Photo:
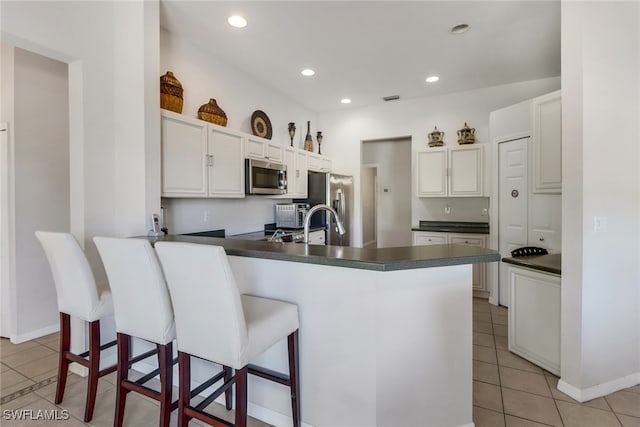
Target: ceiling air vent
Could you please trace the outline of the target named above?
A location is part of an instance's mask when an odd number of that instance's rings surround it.
[[[390,96],[386,96],[382,98],[385,101],[392,101],[400,99],[400,96],[398,95],[394,95]]]

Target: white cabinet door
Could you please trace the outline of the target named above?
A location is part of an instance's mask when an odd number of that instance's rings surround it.
[[[448,153],[449,157],[448,163],[449,169],[449,196],[483,196],[483,145],[473,145],[469,146],[450,148]]]
[[[206,123],[193,119],[187,119],[175,114],[163,111],[161,116],[162,128],[162,197],[207,197],[207,127]]]
[[[531,140],[532,156],[532,174],[531,189],[533,193],[561,193],[562,188],[561,159],[561,95],[560,90],[534,99],[532,103],[532,136]]]
[[[298,197],[303,198],[307,198],[308,186],[308,182],[307,155],[305,151],[301,150],[296,150],[295,157],[295,170],[294,175],[295,179],[294,184],[294,192]]]
[[[480,237],[471,237],[464,235],[455,235],[449,234],[449,238],[448,242],[452,244],[459,244],[484,248],[486,245],[484,236]],[[484,291],[486,290],[485,269],[485,264],[483,263],[473,265],[473,290]]]
[[[243,145],[244,139],[241,134],[223,128],[218,126],[209,125],[208,137],[209,169],[209,196],[220,197],[245,197],[244,178],[244,164]]]
[[[555,275],[541,273],[518,267],[509,266],[509,274],[510,296],[508,330],[509,337],[508,342],[509,350],[559,376],[560,370],[560,291],[560,277]]]
[[[272,162],[283,163],[283,146],[265,139],[253,136],[253,137],[250,136],[245,138],[245,155],[247,158],[251,158],[263,160],[267,160]]]
[[[417,152],[416,164],[417,186],[417,197],[442,196],[447,196],[447,151],[445,147],[441,149],[434,149],[426,151],[421,151]]]
[[[447,244],[447,233],[440,233],[422,232],[418,231],[413,233],[413,245],[417,246],[422,245]]]

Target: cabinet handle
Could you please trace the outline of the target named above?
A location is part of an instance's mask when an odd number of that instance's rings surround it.
[[[299,178],[300,176],[300,171],[298,168],[296,171],[296,178]]]
[[[465,241],[465,244],[469,244],[469,241]]]
[[[214,164],[214,159],[213,155],[209,155],[207,156],[208,158],[208,166],[213,166]]]

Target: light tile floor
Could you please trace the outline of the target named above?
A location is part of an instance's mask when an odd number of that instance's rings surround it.
[[[507,342],[507,308],[489,305],[487,300],[473,298],[473,420],[476,427],[525,427],[548,426],[583,427],[607,427],[611,426],[640,427],[640,385],[599,398],[581,404],[557,390],[558,377],[508,351]]]
[[[507,308],[490,306],[486,300],[473,299],[473,420],[476,427],[533,427],[537,426],[598,427],[618,426],[627,427],[640,427],[640,385],[580,404],[556,389],[558,378],[508,351],[507,346]],[[100,379],[94,417],[88,425],[82,422],[86,392],[86,379],[70,373],[64,399],[60,405],[53,404],[56,382],[58,334],[48,336],[15,346],[5,339],[0,339],[0,426],[17,426],[56,425],[70,427],[86,425],[112,427],[115,401],[115,373]],[[131,392],[126,399],[125,426],[157,426],[159,414],[158,402]],[[32,410],[35,415],[40,410],[68,410],[70,419],[57,421],[31,420],[16,421],[4,419],[6,412],[20,409]],[[214,403],[207,409],[232,421],[233,413]],[[249,427],[264,427],[269,425],[250,418]],[[172,416],[172,425],[177,425],[175,410]],[[200,426],[199,421],[192,421],[191,425]]]
[[[54,404],[57,370],[58,344],[58,333],[17,345],[12,344],[5,338],[0,339],[0,426],[14,427],[49,426],[73,427],[80,426],[112,427],[113,423],[115,400],[115,373],[102,377],[99,382],[93,420],[87,424],[83,422],[87,383],[85,378],[69,372],[63,402],[59,405]],[[157,427],[159,419],[159,402],[135,393],[129,393],[127,397],[124,425],[139,427]],[[234,412],[225,410],[224,406],[213,403],[205,410],[232,422]],[[248,427],[270,427],[265,423],[250,417]],[[177,426],[177,410],[172,415],[171,426]],[[50,414],[56,414],[59,420],[48,420],[42,419]],[[198,420],[192,420],[189,426],[204,426]],[[18,412],[28,419],[16,420],[15,416]],[[177,388],[174,387],[174,399],[177,399]]]

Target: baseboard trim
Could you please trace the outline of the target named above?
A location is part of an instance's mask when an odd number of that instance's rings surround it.
[[[18,344],[22,343],[45,336],[59,331],[59,322],[40,329],[28,332],[23,334],[13,335],[10,338],[10,342],[14,344]]]
[[[597,398],[640,384],[640,372],[639,372],[590,387],[584,389],[580,389],[560,379],[557,386],[558,390],[566,394],[581,403]]]

